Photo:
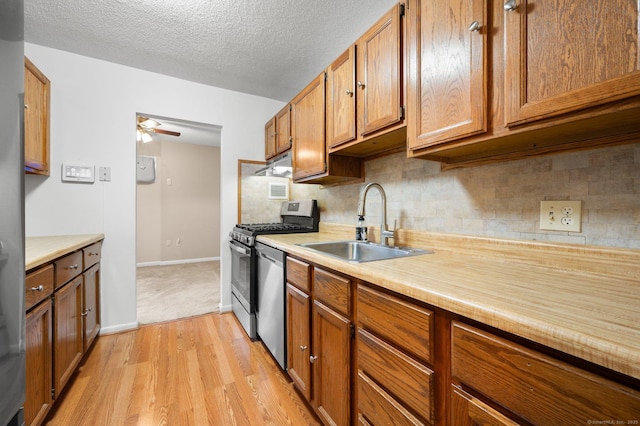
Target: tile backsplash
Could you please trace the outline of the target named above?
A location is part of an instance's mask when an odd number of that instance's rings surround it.
[[[367,161],[365,165],[365,182],[378,182],[385,190],[387,201],[387,220],[390,227],[395,224],[400,228],[460,234],[630,248],[640,249],[640,143],[626,145],[453,170],[441,171],[440,163],[416,159],[407,159],[404,152]],[[323,188],[315,185],[290,184],[290,198],[317,198],[321,209],[321,221],[326,222],[355,225],[358,196],[362,183]],[[541,200],[582,200],[582,233],[539,230],[539,210]],[[378,225],[380,221],[380,198],[374,189],[367,196],[366,211],[367,225]],[[244,217],[247,202],[242,201]],[[243,178],[243,200],[245,196],[245,183]]]

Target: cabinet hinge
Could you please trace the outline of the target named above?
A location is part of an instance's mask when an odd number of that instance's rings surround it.
[[[55,388],[52,388],[51,391],[51,399],[54,399],[55,395]]]
[[[400,109],[400,118],[401,120],[405,119],[405,106],[401,106]]]
[[[328,72],[324,72],[324,81],[326,82],[328,78],[327,73]]]
[[[406,16],[405,15],[405,3],[401,3],[399,7],[399,13],[400,17]]]
[[[355,338],[355,326],[352,322],[350,325],[350,328],[351,338]]]

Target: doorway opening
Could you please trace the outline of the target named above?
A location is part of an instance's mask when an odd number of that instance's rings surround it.
[[[138,113],[136,117],[137,135],[137,149],[136,168],[137,172],[136,213],[137,316],[140,324],[160,322],[218,311],[220,301],[220,162],[221,126],[148,114]]]

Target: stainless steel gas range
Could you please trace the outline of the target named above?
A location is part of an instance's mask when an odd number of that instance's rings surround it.
[[[316,200],[283,201],[280,213],[282,221],[277,223],[243,224],[236,225],[230,234],[229,244],[232,255],[231,287],[232,291],[232,310],[252,340],[260,338],[284,369],[285,307],[285,258],[284,253],[256,241],[257,235],[317,232],[319,224],[319,212]]]

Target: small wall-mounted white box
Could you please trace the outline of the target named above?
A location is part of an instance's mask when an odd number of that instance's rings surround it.
[[[62,165],[62,181],[72,182],[89,183],[94,183],[95,177],[94,170],[94,166],[81,165],[64,163]]]

